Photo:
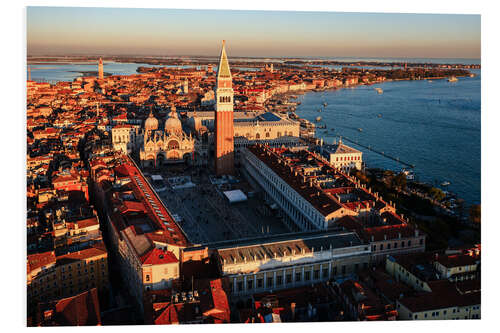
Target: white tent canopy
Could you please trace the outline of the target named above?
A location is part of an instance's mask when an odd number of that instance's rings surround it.
[[[239,190],[235,190],[227,191],[223,192],[231,204],[234,203],[247,201],[247,197],[242,191],[238,189]]]
[[[164,178],[160,175],[152,175],[151,177],[153,181],[162,181],[163,179]]]

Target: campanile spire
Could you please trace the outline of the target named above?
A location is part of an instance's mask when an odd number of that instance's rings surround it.
[[[223,39],[216,79],[215,97],[216,99],[215,122],[215,170],[217,175],[234,174],[234,143],[233,112],[233,102],[234,92],[232,86],[232,78],[225,47],[225,42]]]

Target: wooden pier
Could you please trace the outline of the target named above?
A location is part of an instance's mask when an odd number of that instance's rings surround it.
[[[358,142],[357,141],[344,136],[342,136],[342,139],[355,144],[387,158],[395,161],[409,168],[413,168],[416,166],[415,165],[405,161],[403,161],[398,157],[394,157],[383,152],[375,149],[370,146],[367,146]]]

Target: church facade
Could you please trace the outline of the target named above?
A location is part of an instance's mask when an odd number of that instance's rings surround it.
[[[195,159],[194,153],[196,140],[192,135],[188,135],[183,129],[175,107],[172,107],[171,111],[166,120],[162,130],[160,129],[158,121],[151,112],[145,123],[143,137],[143,144],[140,150],[139,155],[142,166],[148,166],[157,167],[166,164],[187,162],[192,164]]]

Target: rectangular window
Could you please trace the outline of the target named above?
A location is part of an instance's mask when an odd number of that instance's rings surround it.
[[[257,279],[257,286],[258,288],[262,288],[263,284],[263,280],[264,279],[261,278]]]
[[[267,280],[267,287],[270,288],[268,287],[273,287],[273,277],[268,277]]]
[[[394,243],[394,248],[397,248],[398,247],[398,243]]]
[[[328,274],[329,272],[328,268],[323,268],[323,278],[328,278]]]
[[[310,279],[310,271],[305,271],[305,281],[309,281]]]
[[[247,280],[247,289],[250,290],[253,288],[253,279],[249,279],[251,280]]]
[[[314,278],[315,280],[319,279],[319,273],[320,271],[319,270],[315,270],[313,274],[314,274]]]
[[[283,280],[282,276],[277,276],[276,284],[278,285],[282,285]]]
[[[296,272],[295,275],[295,282],[300,282],[301,280],[301,272]]]
[[[291,283],[292,281],[292,274],[287,274],[286,277],[286,282],[284,283]]]
[[[243,287],[243,283],[244,282],[241,281],[237,282],[237,289],[238,291],[242,291]]]

